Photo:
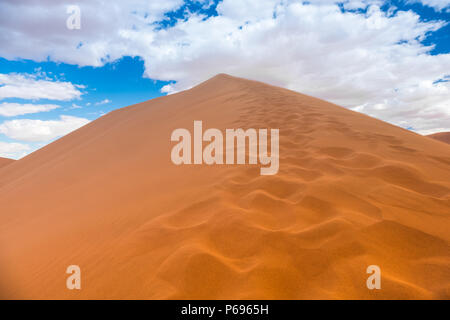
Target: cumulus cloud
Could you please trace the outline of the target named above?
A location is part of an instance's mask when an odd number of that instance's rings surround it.
[[[16,159],[21,157],[25,155],[30,149],[28,145],[20,143],[12,143],[4,142],[0,141],[0,157],[11,158]]]
[[[168,84],[168,85],[163,86],[160,91],[163,93],[167,93],[169,95],[177,92],[177,91],[172,84]]]
[[[0,99],[9,98],[16,98],[37,100],[38,99],[61,100],[70,100],[81,97],[82,93],[79,89],[84,87],[79,85],[75,85],[69,82],[54,81],[50,79],[40,79],[39,75],[10,73],[11,74],[0,74]]]
[[[172,82],[161,91],[170,93],[189,88],[214,75],[223,72],[238,76],[260,80],[322,98],[422,133],[443,129],[450,130],[450,87],[447,76],[450,69],[450,54],[430,55],[432,47],[423,45],[422,40],[446,24],[442,21],[424,21],[413,11],[381,11],[379,6],[386,1],[377,0],[314,0],[307,2],[288,0],[223,0],[217,7],[217,16],[207,17],[196,13],[186,12],[184,18],[166,28],[161,28],[157,21],[163,18],[164,13],[179,8],[182,1],[111,1],[102,6],[100,0],[80,1],[82,20],[82,30],[68,30],[65,26],[65,8],[62,4],[50,1],[43,6],[34,1],[25,6],[23,1],[8,0],[1,3],[0,36],[0,55],[9,59],[20,57],[41,61],[48,59],[81,65],[98,66],[126,55],[143,57],[145,64],[145,77]],[[421,0],[423,4],[439,9],[446,8],[448,0]]]
[[[25,104],[13,103],[9,103],[3,102],[5,103],[0,103],[0,115],[2,116],[9,117],[28,114],[51,111],[60,107],[58,105],[48,104]]]
[[[249,0],[240,3],[241,7],[233,11],[229,8],[235,3],[226,0],[218,5],[219,16],[205,19],[201,16],[194,15],[170,29],[155,33],[153,42],[164,45],[149,47],[147,51],[141,53],[146,61],[146,75],[151,78],[178,81],[163,88],[163,92],[171,93],[188,88],[203,80],[221,72],[264,81],[322,98],[422,133],[443,129],[450,130],[450,82],[439,82],[447,76],[450,67],[450,54],[430,55],[431,47],[425,47],[420,41],[430,33],[442,27],[444,23],[439,21],[422,22],[416,13],[400,11],[395,14],[382,12],[377,6],[370,6],[367,13],[343,12],[335,5],[323,5],[319,6],[294,3],[287,5],[268,0],[272,5],[260,6]],[[250,11],[253,15],[246,18],[240,14]],[[130,34],[131,38],[139,42],[139,36]],[[253,3],[253,10],[248,6]]]
[[[155,27],[154,23],[164,18],[164,14],[177,9],[183,4],[184,0],[152,0],[148,1],[136,0],[108,0],[80,0],[72,2],[65,1],[13,0],[1,0],[0,5],[0,44],[0,56],[7,59],[26,58],[38,61],[46,61],[47,59],[81,65],[100,66],[106,62],[115,60],[125,54],[133,44],[121,39],[120,32],[144,27],[149,30]],[[71,30],[67,28],[66,21],[69,16],[66,11],[68,5],[77,4],[81,10],[81,30]]]
[[[45,142],[69,133],[89,123],[88,119],[71,116],[62,115],[59,120],[42,120],[22,119],[18,119],[6,121],[0,124],[0,133],[1,133],[12,139],[30,142],[38,142],[43,141]]]

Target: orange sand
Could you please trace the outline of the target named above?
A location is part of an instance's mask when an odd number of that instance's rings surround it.
[[[13,162],[14,162],[14,160],[6,158],[4,158],[0,157],[0,168],[1,168]]]
[[[450,132],[439,132],[441,133],[437,133],[433,134],[427,136],[429,137],[443,142],[450,144]]]
[[[114,111],[22,159],[12,163],[0,171],[0,297],[5,298],[65,298],[232,299],[335,299],[450,298],[450,146],[403,129],[315,98],[261,83],[220,74],[190,90]],[[202,120],[205,128],[280,128],[280,172],[273,176],[261,176],[259,166],[175,166],[170,159],[170,133],[177,128],[192,128],[193,120]],[[80,265],[82,272],[82,290],[67,291],[65,269],[72,264]],[[371,264],[379,265],[382,273],[381,290],[368,290],[366,268]]]

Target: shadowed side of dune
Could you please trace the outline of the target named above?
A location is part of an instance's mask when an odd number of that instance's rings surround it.
[[[450,132],[439,132],[441,133],[430,134],[432,135],[428,135],[426,136],[434,139],[445,143],[450,144]]]
[[[220,75],[187,91],[114,111],[0,171],[0,295],[5,298],[49,298],[248,299],[337,299],[449,298],[450,272],[449,232],[450,222],[450,146],[318,99],[258,82]],[[202,120],[205,128],[278,128],[280,132],[280,170],[275,176],[261,176],[259,166],[175,165],[170,160],[172,130],[179,128],[193,129],[193,120]],[[81,291],[69,291],[65,286],[67,265],[81,266],[83,286]],[[366,269],[370,265],[379,265],[382,272],[382,290],[368,290]]]

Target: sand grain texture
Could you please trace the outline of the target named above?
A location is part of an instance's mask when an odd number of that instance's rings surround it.
[[[0,294],[2,298],[106,299],[111,298],[177,299],[335,299],[450,298],[450,146],[318,99],[262,83],[220,75],[190,90],[114,111],[20,160],[8,165],[8,170],[0,170]],[[280,172],[273,176],[260,176],[259,166],[175,166],[170,160],[170,133],[177,128],[192,129],[194,120],[202,120],[204,128],[280,128]],[[80,265],[82,272],[82,291],[67,291],[65,269],[72,264]],[[379,265],[382,272],[382,290],[368,290],[366,268],[373,264]]]

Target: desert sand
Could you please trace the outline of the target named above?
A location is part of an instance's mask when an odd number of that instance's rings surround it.
[[[1,168],[13,162],[14,162],[14,160],[6,158],[0,157],[0,168]]]
[[[441,132],[433,134],[426,136],[443,142],[450,144],[450,132]]]
[[[0,298],[57,299],[201,299],[450,299],[450,146],[370,117],[309,96],[265,84],[224,75],[219,75],[189,90],[116,110],[0,170]],[[201,120],[208,128],[280,128],[280,167],[277,175],[261,176],[257,165],[174,165],[170,159],[171,148],[170,135],[175,128],[192,128],[193,120]],[[66,268],[73,264],[81,267],[82,290],[66,289]],[[381,269],[381,290],[367,290],[366,267],[377,264]]]

